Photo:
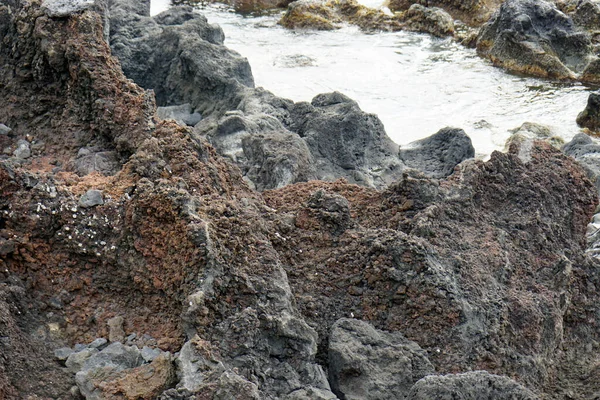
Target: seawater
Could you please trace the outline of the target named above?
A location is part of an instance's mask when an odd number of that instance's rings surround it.
[[[478,57],[474,50],[465,48],[449,39],[438,39],[427,35],[408,32],[366,34],[351,26],[330,32],[286,30],[276,24],[282,14],[278,12],[265,15],[242,15],[225,6],[213,5],[197,6],[198,11],[206,16],[209,22],[219,24],[225,32],[227,46],[238,52],[249,60],[257,86],[261,86],[279,96],[296,101],[309,101],[319,93],[335,91],[342,92],[357,101],[363,110],[377,114],[384,124],[388,134],[396,143],[403,144],[431,135],[447,125],[464,129],[471,138],[478,154],[482,156],[503,148],[511,130],[528,121],[548,125],[567,141],[580,131],[575,122],[576,116],[585,106],[590,89],[580,84],[567,84],[509,74]],[[171,6],[170,0],[152,0],[152,13],[157,14]]]

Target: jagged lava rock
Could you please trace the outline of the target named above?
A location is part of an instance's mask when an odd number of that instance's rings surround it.
[[[490,59],[494,64],[515,72],[557,79],[575,79],[582,72],[589,62],[592,51],[591,41],[588,33],[578,30],[571,18],[559,11],[554,4],[543,0],[507,0],[481,29],[477,41],[477,51],[482,57]]]
[[[587,104],[584,110],[578,114],[576,121],[579,126],[587,128],[593,132],[600,132],[600,92],[591,92],[588,98]]]
[[[432,7],[439,7],[445,10],[455,18],[460,20],[468,24],[476,26],[480,25],[488,20],[493,11],[497,9],[503,0],[412,0],[389,0],[387,4],[391,11],[403,11],[408,10],[411,6],[415,4]]]
[[[393,398],[402,399],[406,397],[411,387],[420,379],[427,375],[434,373],[434,368],[427,358],[427,354],[414,342],[408,340],[398,332],[384,332],[376,329],[366,322],[357,320],[344,318],[339,320],[332,326],[329,341],[329,375],[333,391],[341,398],[348,399],[380,400]]]
[[[508,378],[490,374],[484,371],[475,371],[462,374],[441,376],[428,376],[420,380],[411,388],[410,392],[406,398],[408,400],[427,400],[431,399],[444,400],[450,400],[459,398],[466,400],[537,400],[540,398],[532,392],[516,382]]]
[[[400,147],[398,155],[401,161],[407,166],[421,171],[426,175],[435,178],[443,178],[449,176],[453,171],[456,165],[465,160],[474,157],[475,153],[471,140],[462,129],[452,128],[443,128],[435,134],[426,138],[416,141]]]

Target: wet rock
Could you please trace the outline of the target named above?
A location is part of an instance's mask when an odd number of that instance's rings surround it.
[[[164,107],[157,107],[157,117],[164,119],[173,119],[178,123],[182,125],[194,126],[203,119],[200,113],[194,112],[190,104],[172,106]]]
[[[302,29],[325,30],[333,30],[341,28],[342,19],[336,15],[333,9],[323,2],[312,0],[299,0],[291,3],[286,12],[278,23],[288,29]]]
[[[586,107],[583,111],[578,114],[576,121],[579,126],[587,128],[592,131],[596,132],[600,131],[600,92],[593,92],[589,95]]]
[[[557,79],[575,79],[587,66],[592,49],[589,35],[577,29],[571,18],[559,11],[554,4],[546,1],[528,0],[507,0],[486,24],[481,29],[477,43],[478,54],[489,59],[495,64],[514,72]]]
[[[572,18],[575,24],[589,29],[596,30],[600,29],[600,5],[597,1],[587,0],[583,0],[578,2],[576,7],[572,15]]]
[[[400,16],[391,16],[381,11],[366,7],[354,0],[334,0],[325,2],[321,2],[313,0],[300,0],[290,4],[286,13],[279,22],[279,24],[289,29],[300,29],[331,30],[341,28],[343,22],[355,25],[368,32],[377,31],[398,31],[403,29],[404,25]]]
[[[116,316],[106,321],[109,328],[109,342],[124,342],[126,335],[124,329],[123,330],[124,318],[121,316]]]
[[[349,319],[341,319],[332,326],[331,335],[329,339],[329,375],[333,391],[342,398],[353,399],[364,399],[405,398],[412,386],[420,379],[429,374],[434,373],[434,368],[427,358],[426,352],[419,347],[415,342],[410,341],[400,334],[380,331],[364,321]]]
[[[443,128],[435,134],[424,139],[422,139],[400,147],[399,154],[400,160],[407,166],[418,170],[433,178],[443,178],[449,176],[453,171],[456,165],[465,160],[474,157],[475,152],[471,140],[462,129],[452,128]]]
[[[476,371],[455,375],[435,376],[437,375],[428,376],[418,381],[411,389],[406,398],[410,400],[426,400],[430,399],[449,400],[458,398],[468,400],[536,400],[540,398],[532,392],[516,382],[506,377],[490,374],[484,371]]]
[[[30,157],[31,155],[31,151],[29,142],[26,140],[19,140],[17,144],[17,148],[15,149],[13,153],[14,157],[15,157],[20,160],[24,160]]]
[[[103,205],[104,203],[103,195],[101,191],[91,189],[93,190],[88,190],[85,194],[80,197],[79,202],[80,207],[88,208],[93,207],[99,205]]]
[[[454,35],[455,31],[453,18],[446,12],[440,8],[434,7],[425,7],[418,4],[413,4],[407,11],[404,16],[406,20],[406,25],[408,29],[418,32],[429,33],[438,37],[445,37]]]
[[[407,11],[412,5],[417,4],[430,7],[439,7],[451,14],[454,19],[460,20],[470,25],[478,26],[487,21],[493,12],[498,8],[502,1],[498,0],[408,0],[388,0],[388,8],[393,11]]]
[[[231,5],[237,12],[247,13],[252,12],[262,11],[280,8],[284,8],[288,6],[293,0],[224,0],[219,2]]]
[[[0,135],[5,136],[3,135],[7,135],[13,130],[4,124],[0,123]]]

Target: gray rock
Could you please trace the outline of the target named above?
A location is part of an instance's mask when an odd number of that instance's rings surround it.
[[[74,350],[68,347],[65,347],[57,349],[54,352],[55,358],[61,361],[66,361],[69,357],[71,355],[74,353]]]
[[[291,393],[284,398],[284,400],[336,400],[339,398],[329,390],[327,390],[310,387],[303,389],[297,390]]]
[[[84,364],[90,357],[99,352],[98,349],[92,348],[85,348],[77,352],[75,352],[68,356],[66,363],[67,368],[72,372],[75,373],[81,369]]]
[[[115,316],[107,321],[109,328],[109,342],[123,342],[126,336],[123,327],[124,321],[123,317],[119,316]]]
[[[507,0],[482,28],[477,41],[477,49],[479,54],[512,71],[559,79],[574,79],[577,73],[582,72],[588,63],[588,59],[592,52],[591,40],[588,34],[577,29],[571,18],[560,12],[553,3],[542,0]]]
[[[572,16],[574,22],[578,25],[586,28],[593,29],[597,30],[600,26],[600,5],[597,1],[587,0],[583,0],[578,2],[577,6]]]
[[[13,130],[10,128],[4,124],[0,123],[0,135],[7,135]]]
[[[141,355],[143,359],[147,362],[151,362],[157,357],[161,354],[161,350],[157,348],[153,349],[145,345],[141,351]]]
[[[599,193],[600,193],[600,145],[587,135],[579,132],[571,141],[564,145],[562,149],[565,154],[575,158],[584,169],[589,179],[593,182]]]
[[[0,238],[0,255],[5,256],[9,254],[14,252],[16,249],[16,245],[14,241],[12,240],[7,240],[3,238]]]
[[[97,338],[88,345],[89,348],[96,348],[100,350],[108,343],[107,339],[103,338]]]
[[[17,144],[17,147],[13,154],[17,159],[23,160],[29,158],[31,155],[31,151],[29,142],[25,140],[19,140]]]
[[[305,139],[315,161],[318,178],[324,180],[334,180],[342,177],[353,183],[380,188],[400,179],[404,168],[397,156],[398,147],[386,134],[382,123],[376,115],[363,112],[355,102],[339,92],[316,95],[311,104],[299,103],[292,106],[288,128]]]
[[[467,400],[537,400],[539,397],[513,380],[503,376],[493,375],[483,371],[475,371],[462,374],[439,376],[428,376],[418,381],[412,388],[407,396],[407,400],[428,400],[432,399],[441,400],[452,400],[456,399]]]
[[[95,5],[95,0],[44,0],[42,3],[42,7],[44,7],[48,16],[53,17],[65,17],[75,13],[83,11]]]
[[[588,98],[587,104],[584,110],[578,114],[576,121],[579,126],[587,128],[592,131],[596,132],[600,131],[600,92],[591,92]]]
[[[189,7],[174,7],[153,18],[138,9],[127,0],[111,1],[110,10],[110,41],[113,54],[118,57],[127,76],[143,87],[154,90],[158,104],[162,106],[190,103],[193,108],[203,115],[207,115],[214,111],[222,112],[228,109],[233,109],[239,101],[238,94],[248,87],[254,87],[254,82],[250,67],[246,59],[223,46],[224,34],[219,26],[208,24],[206,18]]]
[[[135,368],[143,364],[143,359],[138,348],[134,346],[125,346],[120,343],[116,342],[111,344],[99,352],[95,349],[89,349],[97,351],[91,357],[87,358],[76,373],[75,380],[77,385],[83,396],[87,399],[95,399],[99,400],[104,398],[101,391],[94,385],[93,381],[99,378],[103,380],[121,371],[128,369]]]
[[[116,152],[110,151],[93,152],[85,148],[80,150],[77,157],[73,163],[73,167],[76,173],[81,176],[87,175],[93,172],[97,172],[104,175],[114,175],[120,168],[120,164],[118,156]]]
[[[80,207],[88,208],[104,204],[103,196],[101,191],[92,189],[93,190],[88,190],[85,194],[80,197],[79,202]]]
[[[425,7],[419,4],[412,4],[405,14],[407,29],[419,32],[429,33],[435,36],[442,37],[452,36],[455,30],[454,25],[454,20],[451,15],[442,9],[437,7]]]
[[[411,143],[400,148],[399,153],[399,158],[403,161],[406,166],[422,171],[425,175],[435,178],[444,178],[452,174],[454,167],[464,160],[474,157],[475,152],[471,140],[462,129],[452,128],[443,128],[435,134],[426,138]]]
[[[126,369],[138,367],[143,364],[143,359],[139,350],[136,346],[127,346],[115,341],[99,352],[95,348],[89,350],[96,350],[92,355],[85,360],[80,369],[82,371],[87,371],[107,367],[114,368],[119,371]]]
[[[207,373],[214,374],[220,374],[224,372],[226,368],[221,361],[215,359],[211,360],[207,358],[199,352],[193,340],[185,343],[181,349],[178,356],[175,361],[180,379],[178,388],[187,390],[192,393],[199,391],[203,384]]]
[[[434,373],[434,369],[423,350],[414,342],[410,341],[399,333],[379,331],[365,321],[344,318],[339,320],[333,325],[329,342],[329,376],[332,389],[339,397],[349,400],[365,400],[404,399],[415,382],[427,375]]]
[[[157,116],[162,119],[170,119],[174,120],[181,125],[195,126],[195,125],[202,120],[201,114],[193,111],[191,104],[187,103],[187,104],[163,107],[157,107]]]

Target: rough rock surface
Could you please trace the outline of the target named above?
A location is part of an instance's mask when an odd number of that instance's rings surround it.
[[[333,30],[341,28],[345,22],[360,27],[363,31],[370,32],[407,30],[426,33],[441,37],[454,36],[454,24],[451,16],[439,8],[416,5],[412,7],[405,13],[389,15],[382,11],[364,6],[354,0],[330,0],[325,2],[316,0],[299,0],[290,4],[285,14],[281,19],[279,24],[289,29]]]
[[[393,11],[405,11],[415,4],[431,7],[439,7],[451,14],[453,18],[460,20],[470,25],[479,26],[488,20],[491,15],[499,6],[503,0],[388,0],[388,7]]]
[[[238,167],[219,155],[200,132],[236,134],[241,123],[293,132],[310,148],[307,138],[335,149],[336,142],[321,139],[320,127],[377,128],[377,120],[357,110],[354,104],[336,93],[299,106],[236,82],[235,74],[201,95],[218,102],[194,130],[157,118],[153,95],[126,78],[105,40],[104,17],[92,8],[52,18],[38,0],[10,0],[0,3],[0,120],[13,130],[0,139],[14,148],[20,139],[46,143],[24,161],[9,155],[0,162],[0,398],[82,398],[73,388],[75,372],[93,366],[79,382],[91,398],[102,392],[115,397],[263,399],[335,399],[328,380],[330,330],[341,317],[353,317],[417,343],[439,374],[481,370],[518,379],[520,384],[546,398],[592,398],[600,389],[596,357],[600,340],[598,259],[585,256],[585,230],[597,204],[597,193],[578,163],[543,142],[511,147],[507,154],[494,153],[488,161],[463,162],[448,179],[437,180],[408,169],[400,180],[382,192],[341,181],[300,183],[260,194],[248,187]],[[162,31],[179,31],[182,19],[196,28],[207,25],[181,8],[149,22],[133,12],[110,13]],[[126,344],[74,346],[63,368],[53,351],[110,335],[107,321],[119,316]],[[160,355],[148,364],[139,350],[152,342],[152,348],[179,354],[179,375]],[[105,203],[88,209],[78,208],[78,199],[89,190],[102,190]],[[102,172],[87,156],[111,154],[111,174]],[[134,355],[121,365],[101,356],[109,350]],[[220,111],[232,99],[223,93],[242,93],[233,110]],[[131,25],[115,25],[110,28],[138,37]],[[342,168],[347,158],[343,155],[330,165]],[[102,364],[115,373],[105,377]]]
[[[600,132],[600,92],[593,92],[589,95],[586,107],[583,111],[578,114],[576,121],[579,126],[587,128],[593,132]]]
[[[427,375],[434,373],[434,369],[427,358],[427,354],[414,342],[409,341],[399,333],[394,333],[378,331],[369,324],[363,321],[344,318],[339,320],[332,326],[329,342],[329,375],[333,391],[341,398],[350,400],[355,399],[371,400],[376,399],[404,399],[415,382]]]
[[[444,400],[460,399],[469,400],[535,400],[540,399],[534,393],[512,380],[505,377],[490,374],[484,371],[476,371],[457,375],[435,376],[429,376],[422,379],[414,385],[406,398],[410,400],[427,400],[431,399]]]
[[[405,179],[381,193],[339,182],[298,184],[266,193],[267,203],[278,211],[277,233],[272,236],[277,249],[283,257],[298,305],[307,321],[320,333],[319,360],[323,360],[328,348],[327,338],[335,321],[344,316],[370,321],[378,329],[398,331],[421,346],[439,374],[482,368],[492,373],[517,377],[526,387],[554,398],[568,392],[590,394],[599,389],[591,376],[583,382],[576,377],[594,370],[581,339],[589,334],[581,324],[594,307],[586,298],[594,289],[587,283],[596,279],[594,269],[584,257],[586,227],[596,205],[596,195],[583,170],[570,159],[543,142],[535,142],[529,147],[511,146],[509,154],[493,153],[489,162],[473,161],[465,163],[447,180],[440,183],[417,174],[406,174]],[[341,211],[325,214],[309,205],[310,193],[322,190],[348,199],[351,220],[338,227],[334,221],[346,221]],[[586,359],[576,367],[570,360]]]
[[[591,40],[588,33],[578,30],[571,18],[564,14],[552,3],[542,0],[507,0],[482,28],[477,41],[477,50],[480,55],[491,60],[494,64],[515,72],[544,77],[559,79],[576,79],[589,63],[592,50]]]
[[[453,171],[456,165],[465,160],[474,157],[475,153],[471,140],[462,129],[452,128],[443,128],[435,134],[424,139],[413,142],[405,146],[401,146],[399,152],[399,157],[406,166],[422,171],[426,175],[435,178],[444,178],[450,175]]]

